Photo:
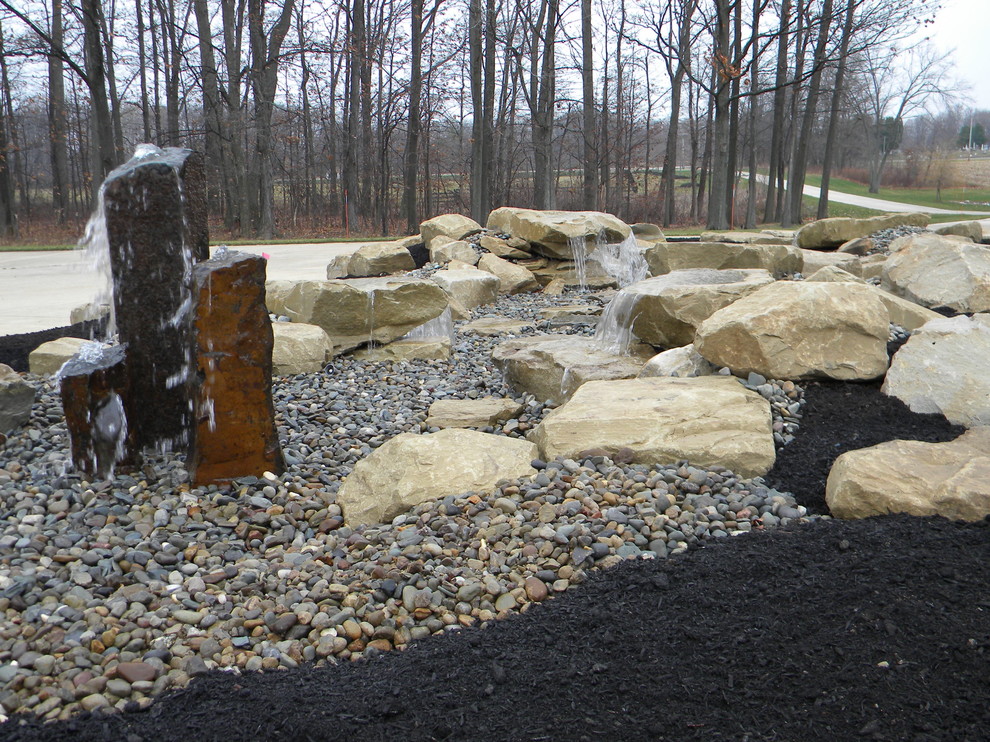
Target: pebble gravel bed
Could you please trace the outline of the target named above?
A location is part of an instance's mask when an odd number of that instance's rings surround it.
[[[11,434],[0,452],[0,711],[63,719],[79,712],[131,711],[147,707],[156,694],[217,668],[236,672],[292,668],[306,662],[342,662],[401,648],[417,640],[506,617],[581,583],[587,573],[632,558],[664,558],[679,555],[707,541],[813,518],[790,496],[716,466],[700,469],[683,462],[660,466],[633,465],[602,457],[534,462],[535,477],[503,482],[492,492],[467,492],[422,505],[387,524],[351,529],[336,502],[336,490],[357,461],[400,432],[427,432],[427,409],[436,399],[512,396],[490,358],[499,339],[457,332],[452,360],[376,364],[339,356],[322,373],[275,378],[276,419],[287,465],[285,474],[242,478],[225,487],[191,488],[181,458],[170,454],[148,458],[142,468],[102,482],[86,482],[67,468],[68,440],[57,389],[46,378],[27,377],[39,392],[29,424]],[[753,375],[742,382],[770,399],[778,446],[790,441],[800,421],[802,389]],[[562,296],[528,295],[506,298],[473,314],[533,320],[533,333],[551,329],[536,313],[546,306],[605,300],[568,292]],[[517,398],[526,411],[489,433],[524,437],[547,413],[547,405],[529,396]],[[593,334],[593,325],[576,324],[552,331]]]

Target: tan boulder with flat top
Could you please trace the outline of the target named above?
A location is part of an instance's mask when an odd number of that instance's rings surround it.
[[[69,337],[63,337],[41,344],[34,350],[30,352],[28,360],[30,373],[41,376],[45,376],[57,373],[64,363],[77,353],[82,347],[92,341]]]
[[[977,221],[966,221],[953,224],[934,225],[930,230],[942,236],[959,236],[964,237],[978,243],[982,242],[984,237],[983,228],[981,222]]]
[[[327,267],[327,279],[350,277],[368,277],[395,274],[415,269],[415,263],[411,254],[405,246],[397,242],[377,242],[363,245],[349,255],[336,256]]]
[[[448,305],[447,295],[433,281],[403,277],[383,277],[356,279],[294,282],[284,295],[281,287],[272,287],[271,281],[266,287],[269,310],[288,316],[292,321],[318,325],[330,335],[336,354],[369,342],[386,343],[403,336],[411,330],[440,315]]]
[[[446,236],[453,240],[460,240],[469,235],[482,231],[482,226],[469,217],[459,214],[450,213],[438,216],[425,221],[420,224],[420,235],[423,242],[428,245],[436,236]]]
[[[759,289],[716,312],[701,324],[696,333],[695,346],[700,354],[715,365],[727,366],[736,374],[758,373],[768,378],[782,379],[829,378],[843,380],[872,379],[883,375],[887,368],[888,311],[873,287],[849,283],[823,283],[779,281]]]
[[[922,233],[897,240],[897,248],[883,264],[880,286],[894,294],[930,308],[944,306],[959,312],[990,312],[990,248],[957,238]]]
[[[978,521],[990,514],[990,427],[972,429],[953,441],[938,443],[898,440],[844,453],[836,459],[829,474],[826,487],[826,502],[834,516],[848,519],[895,513],[905,513],[918,516],[938,515],[955,520]]]
[[[603,449],[613,455],[621,449],[631,449],[634,463],[651,464],[671,464],[684,459],[699,467],[719,464],[746,478],[764,474],[773,466],[775,455],[769,402],[758,394],[745,388],[734,377],[708,376],[696,378],[644,378],[614,381],[591,381],[579,388],[567,403],[549,413],[532,434],[545,461],[557,457],[578,458],[581,452],[592,449]]]
[[[971,317],[962,315],[950,318],[937,317],[916,331],[894,356],[882,388],[885,394],[898,398],[918,413],[940,413],[952,422],[968,426],[990,426],[990,374],[986,368],[990,358],[990,314],[976,314]]]
[[[697,327],[716,311],[774,281],[773,277],[765,270],[718,270],[693,269],[673,271],[667,274],[642,280],[623,289],[620,295],[635,303],[630,310],[633,333],[642,341],[658,347],[677,347],[692,344]]]
[[[429,415],[426,421],[426,425],[441,428],[478,428],[493,426],[519,416],[525,408],[510,398],[485,397],[478,399],[443,399],[435,401],[429,408]]]
[[[343,510],[347,525],[351,527],[387,522],[421,503],[467,492],[491,492],[499,481],[535,475],[531,462],[538,457],[537,447],[528,441],[475,431],[451,428],[430,434],[403,433],[389,440],[358,463],[339,489],[336,500]]]
[[[923,326],[928,321],[942,317],[938,313],[867,283],[862,279],[834,266],[827,266],[820,269],[806,279],[808,282],[845,283],[854,283],[868,286],[875,291],[877,296],[887,308],[890,322],[911,331]]]
[[[571,335],[538,335],[507,340],[496,346],[492,353],[493,359],[504,375],[506,381],[516,393],[531,393],[540,401],[553,400],[560,402],[566,400],[584,383],[597,379],[619,379],[635,377],[654,353],[650,347],[639,344],[633,345],[627,356],[603,350],[595,344],[593,338]]]
[[[777,244],[749,244],[716,242],[680,243],[665,242],[652,245],[644,253],[651,276],[659,276],[676,270],[695,269],[725,270],[730,269],[763,269],[777,277],[802,271],[804,266],[801,252],[791,245]]]
[[[836,248],[849,241],[861,237],[865,237],[882,230],[902,226],[927,227],[930,221],[929,215],[922,213],[900,213],[864,218],[835,217],[817,220],[801,227],[796,233],[795,243],[798,247],[806,249],[829,249]]]
[[[483,254],[478,262],[478,268],[498,277],[500,283],[499,292],[511,295],[539,291],[541,287],[534,274],[527,269],[492,254]]]
[[[538,252],[548,257],[566,260],[573,259],[573,251],[567,242],[571,240],[594,241],[602,234],[605,242],[612,243],[621,242],[631,235],[630,227],[611,214],[589,211],[545,211],[508,207],[502,207],[491,212],[487,221],[488,229],[526,240]]]
[[[488,272],[471,267],[450,268],[431,274],[430,279],[464,307],[468,309],[494,302],[497,298],[500,285],[500,281],[498,277]]]
[[[272,355],[273,373],[277,375],[291,375],[316,372],[321,370],[333,355],[332,340],[323,328],[310,324],[286,322],[274,322],[272,325],[274,340]]]

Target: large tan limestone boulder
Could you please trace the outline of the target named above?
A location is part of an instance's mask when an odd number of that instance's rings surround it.
[[[106,302],[89,302],[78,306],[70,310],[69,321],[70,325],[92,320],[100,319],[109,315],[111,310],[110,304]]]
[[[695,243],[667,243],[654,244],[645,254],[651,276],[658,276],[675,270],[694,269],[724,270],[729,269],[763,269],[776,277],[803,271],[803,262],[800,251],[790,245],[774,244],[761,245],[713,242]]]
[[[693,344],[681,347],[669,349],[658,354],[649,360],[639,373],[638,378],[655,377],[675,377],[686,378],[711,375],[716,372],[717,368],[702,357],[696,350]]]
[[[266,287],[269,309],[288,316],[292,321],[318,325],[330,335],[336,353],[340,353],[368,342],[387,343],[404,335],[411,330],[440,315],[448,305],[447,295],[433,281],[404,277],[383,277],[358,279],[294,282],[291,289],[274,301],[271,287]]]
[[[285,311],[285,306],[286,300],[293,290],[298,282],[294,280],[267,280],[265,286],[266,296],[265,300],[268,311],[277,315],[288,316]]]
[[[479,247],[488,252],[498,257],[506,259],[521,260],[531,259],[533,257],[531,253],[525,249],[529,247],[529,243],[524,240],[510,238],[516,246],[510,245],[508,241],[491,235],[483,235],[479,240]]]
[[[861,275],[860,261],[858,257],[850,254],[835,252],[826,252],[801,249],[803,267],[801,272],[806,276],[812,275],[822,268],[827,267],[837,267],[857,276]]]
[[[41,376],[45,376],[57,373],[64,363],[77,353],[80,349],[90,341],[78,338],[65,337],[43,343],[30,353],[28,360],[30,373]]]
[[[760,289],[716,312],[701,324],[696,333],[695,345],[699,353],[715,365],[727,366],[736,374],[758,373],[768,378],[783,379],[830,378],[842,380],[872,379],[883,375],[887,367],[886,345],[889,332],[888,312],[872,287],[848,283],[819,283],[778,281]]]
[[[891,254],[884,264],[880,285],[890,292],[930,308],[944,306],[959,312],[990,312],[990,248],[968,242],[931,234],[919,234],[903,239],[899,250]]]
[[[890,322],[908,330],[913,331],[934,319],[940,319],[942,315],[905,299],[896,296],[877,287],[872,287],[887,309]]]
[[[915,303],[894,295],[870,284],[862,279],[834,266],[826,266],[807,278],[807,282],[850,283],[868,285],[887,308],[890,322],[911,331],[915,330],[931,320],[940,318],[942,315]]]
[[[500,284],[499,292],[511,295],[539,291],[542,287],[532,272],[507,260],[498,257],[492,254],[484,254],[478,262],[478,266],[481,270],[489,272],[499,278]]]
[[[635,223],[630,225],[631,232],[635,235],[637,239],[650,243],[656,242],[665,241],[665,236],[660,226],[652,223]]]
[[[468,309],[494,302],[497,297],[500,285],[498,277],[486,271],[471,268],[439,270],[429,278],[447,294],[455,299],[463,306]]]
[[[602,234],[605,242],[613,243],[625,240],[631,233],[629,226],[610,214],[588,211],[542,211],[510,207],[503,207],[490,212],[487,223],[488,229],[522,238],[531,244],[535,251],[552,258],[573,259],[573,251],[568,244],[568,240],[581,240],[591,244]]]
[[[922,213],[903,213],[864,218],[835,217],[823,219],[806,224],[797,231],[795,242],[798,247],[806,249],[832,249],[856,238],[868,236],[880,230],[903,226],[927,227],[931,217]]]
[[[728,231],[724,232],[706,231],[700,234],[700,242],[707,243],[757,244],[779,244],[788,245],[792,244],[792,235],[781,236],[771,232],[760,232]]]
[[[592,338],[568,335],[541,335],[507,340],[495,347],[492,357],[504,374],[507,383],[517,394],[530,393],[541,401],[552,400],[561,402],[569,398],[578,387],[591,380],[602,379],[621,379],[635,377],[653,354],[649,346],[635,345],[630,349],[630,355],[619,355],[598,349]]]
[[[978,521],[990,514],[990,427],[972,429],[953,441],[938,443],[898,440],[844,453],[833,464],[826,484],[826,502],[834,516],[848,519],[893,513],[906,513],[918,516],[940,515],[955,520]]]
[[[463,429],[447,429],[431,434],[403,433],[389,440],[366,458],[358,462],[337,493],[337,503],[341,505],[347,524],[352,527],[387,522],[421,503],[471,491],[480,492],[491,491],[500,480],[536,475],[531,463],[538,455],[537,447],[528,441]]]
[[[425,337],[423,338],[405,338],[391,342],[385,345],[361,348],[353,352],[353,356],[363,361],[384,362],[393,362],[417,360],[449,360],[451,353],[451,341],[449,337]]]
[[[844,253],[861,257],[865,256],[876,247],[874,240],[868,237],[861,237],[845,242],[837,248],[837,252]]]
[[[446,236],[453,240],[460,240],[469,235],[482,231],[482,226],[469,217],[458,214],[443,214],[420,223],[420,235],[424,243],[429,245],[436,236]]]
[[[723,270],[689,269],[675,271],[635,283],[622,290],[627,301],[635,302],[630,310],[633,333],[642,341],[658,347],[677,347],[692,344],[697,327],[716,311],[775,280],[766,270]]]
[[[624,448],[631,450],[634,463],[668,464],[684,460],[701,467],[719,464],[744,477],[763,475],[772,467],[775,457],[769,402],[758,394],[745,388],[735,378],[718,376],[695,378],[645,378],[615,381],[592,381],[579,388],[569,402],[550,413],[534,431],[533,438],[545,460],[558,456],[576,458],[583,450],[602,449],[613,454]]]
[[[445,265],[455,260],[472,265],[476,265],[480,256],[470,243],[462,240],[452,240],[444,236],[440,236],[433,239],[429,245],[429,254],[431,262]]]
[[[901,400],[915,412],[928,413],[939,412],[951,421],[969,427],[990,425],[990,373],[986,370],[990,357],[990,314],[976,314],[971,317],[963,316],[933,319],[915,332],[894,356],[883,386],[884,392]]]
[[[0,435],[8,433],[29,420],[33,403],[35,398],[35,390],[22,379],[20,375],[7,365],[0,363]]]
[[[884,254],[873,254],[859,258],[859,268],[861,277],[865,280],[871,281],[880,278],[888,256]]]
[[[316,325],[287,322],[274,322],[272,325],[274,337],[272,356],[274,374],[283,376],[319,372],[333,356],[333,347],[331,338],[323,328]]]
[[[348,255],[336,256],[327,267],[327,279],[351,277],[368,277],[395,274],[415,269],[415,263],[409,251],[404,245],[397,242],[376,242],[360,246],[357,250]]]
[[[981,222],[977,221],[968,221],[952,224],[947,224],[935,225],[931,227],[931,231],[942,236],[960,236],[969,239],[976,243],[981,243],[984,238],[984,231]]]
[[[806,280],[810,282],[816,282],[839,283],[846,282],[862,284],[866,284],[865,280],[835,265],[829,265],[818,269],[814,273],[807,276]]]
[[[520,415],[525,408],[510,398],[485,397],[477,399],[439,399],[430,406],[426,425],[439,428],[480,428],[497,425]]]

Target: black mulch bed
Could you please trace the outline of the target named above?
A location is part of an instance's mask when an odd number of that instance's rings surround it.
[[[406,651],[327,668],[245,675],[212,673],[162,697],[150,710],[106,717],[86,715],[48,726],[20,716],[0,727],[0,740],[362,740],[679,740],[990,740],[990,520],[975,524],[893,515],[852,522],[831,521],[726,539],[672,560],[627,562],[513,619],[420,642]],[[798,437],[781,455],[767,482],[795,493],[804,505],[821,512],[827,468],[840,452],[895,438],[948,441],[962,431],[939,416],[917,415],[879,392],[878,384],[823,383],[809,385],[807,410]]]
[[[69,326],[34,332],[0,337],[0,363],[10,366],[15,371],[28,372],[28,357],[31,351],[43,343],[64,337],[90,339],[103,336],[105,327],[105,320],[90,320]]]

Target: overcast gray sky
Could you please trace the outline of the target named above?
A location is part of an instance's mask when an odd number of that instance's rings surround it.
[[[943,0],[944,7],[937,16],[934,25],[928,28],[927,33],[938,47],[944,50],[955,49],[954,58],[958,77],[969,83],[969,91],[959,96],[962,102],[977,109],[990,110],[990,0]]]

